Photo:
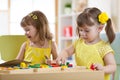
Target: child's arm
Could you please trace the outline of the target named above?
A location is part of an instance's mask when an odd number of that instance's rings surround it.
[[[58,56],[58,52],[57,45],[53,40],[52,42],[52,46],[51,53],[54,61]]]
[[[56,61],[58,62],[56,63],[60,63],[60,60],[62,64],[64,64],[67,58],[73,55],[74,53],[74,48],[72,44],[71,46],[70,46],[62,51],[58,57]]]
[[[51,64],[57,62],[55,61],[58,56],[58,52],[56,43],[52,41],[51,50],[51,52],[53,60],[51,60],[46,54],[45,56],[46,60],[46,64],[51,65]]]
[[[16,58],[16,59],[23,60],[24,56],[25,49],[26,45],[26,42],[24,42],[21,47],[19,52]]]
[[[116,63],[114,57],[115,56],[111,53],[109,53],[105,55],[104,60],[105,66],[104,67],[101,65],[96,63],[95,65],[94,63],[94,67],[98,70],[102,70],[107,74],[109,74],[115,72],[116,68]]]
[[[106,66],[104,68],[104,72],[107,73],[111,73],[115,72],[116,68],[116,64],[114,56],[112,53],[109,53],[105,55],[104,60]]]

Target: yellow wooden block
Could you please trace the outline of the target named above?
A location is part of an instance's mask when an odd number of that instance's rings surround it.
[[[20,63],[20,68],[27,68],[27,64],[23,62]]]

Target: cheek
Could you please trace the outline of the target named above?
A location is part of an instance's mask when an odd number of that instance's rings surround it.
[[[86,35],[90,38],[92,38],[97,34],[94,32],[88,32],[90,33]]]

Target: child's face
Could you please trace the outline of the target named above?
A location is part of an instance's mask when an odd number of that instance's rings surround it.
[[[92,43],[90,42],[94,42],[99,39],[99,31],[100,33],[98,26],[97,28],[94,24],[93,26],[89,26],[79,27],[79,33],[81,38],[85,40],[85,42]]]
[[[34,41],[36,40],[37,36],[36,35],[37,31],[35,27],[31,25],[24,27],[23,28],[25,32],[25,34],[29,40]]]

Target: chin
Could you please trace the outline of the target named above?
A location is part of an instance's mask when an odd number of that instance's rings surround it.
[[[27,38],[31,41],[34,41],[30,38]]]

